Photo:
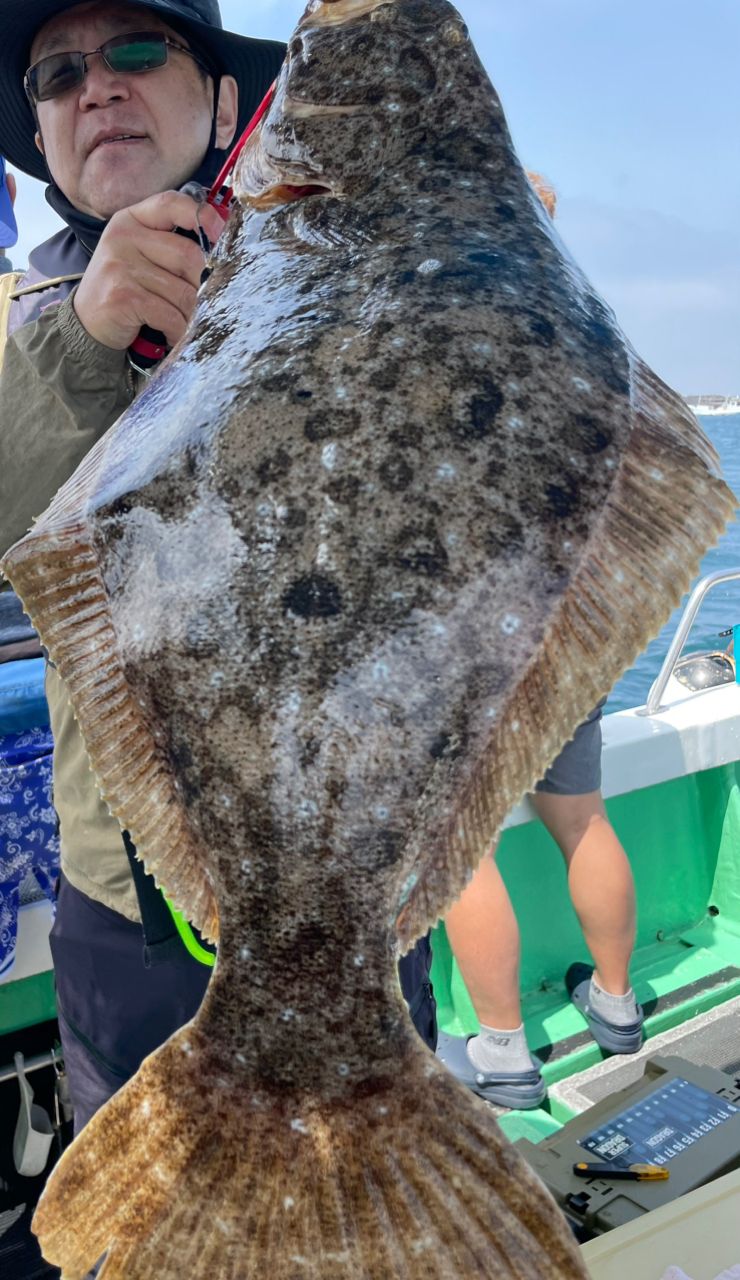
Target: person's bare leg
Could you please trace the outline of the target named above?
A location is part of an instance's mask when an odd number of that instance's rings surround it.
[[[568,796],[537,792],[532,798],[539,817],[560,847],[568,869],[568,883],[573,904],[595,965],[594,980],[604,991],[619,996],[631,989],[628,971],[635,940],[636,920],[634,883],[629,861],[606,815],[601,793],[597,791],[582,795]]]
[[[493,857],[489,856],[483,861],[472,880],[445,920],[448,938],[480,1023],[480,1032],[467,1040],[466,1051],[470,1063],[481,1073],[530,1074],[536,1070],[530,1055],[522,1023],[519,989],[520,938],[518,926],[508,894]],[[539,1088],[545,1093],[541,1082],[528,1080],[527,1087],[537,1093]],[[538,1105],[542,1098],[538,1095],[533,1101]]]
[[[470,882],[445,918],[447,937],[479,1020],[482,1024],[501,1029],[518,1028],[522,1022],[519,989],[520,938],[518,926],[507,890],[493,856],[488,856],[481,863]]]

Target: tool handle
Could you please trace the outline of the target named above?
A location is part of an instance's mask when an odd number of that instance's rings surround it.
[[[132,365],[140,371],[147,373],[167,355],[171,349],[164,334],[144,325],[135,339],[128,349]],[[175,234],[181,235],[200,243],[206,253],[211,246],[201,229],[200,237],[196,232],[175,228]],[[230,205],[218,203],[209,196],[207,202],[214,207],[224,222],[229,218]]]
[[[573,1164],[572,1171],[576,1176],[586,1178],[594,1178],[598,1177],[613,1180],[654,1181],[665,1180],[669,1177],[669,1171],[663,1166],[639,1163],[626,1167],[615,1166],[605,1162],[587,1162],[583,1161]]]

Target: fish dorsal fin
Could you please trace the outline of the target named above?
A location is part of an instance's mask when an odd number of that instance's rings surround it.
[[[109,602],[85,509],[105,464],[112,437],[110,431],[97,443],[27,536],[9,551],[0,566],[23,601],[32,601],[26,611],[65,683],[101,795],[133,840],[139,857],[170,900],[211,943],[218,939],[218,917],[214,895],[198,852],[199,844],[171,769],[125,677],[123,661],[111,620]]]
[[[497,713],[485,750],[475,757],[467,777],[442,763],[422,797],[414,836],[404,863],[404,883],[400,890],[397,930],[404,951],[443,916],[462,891],[481,859],[492,849],[507,813],[535,784],[581,722],[659,630],[694,578],[706,548],[717,540],[736,506],[734,497],[717,473],[717,457],[685,403],[633,356],[633,431],[597,528],[536,653]]]

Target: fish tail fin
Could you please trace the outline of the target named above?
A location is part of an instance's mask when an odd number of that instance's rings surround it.
[[[567,1225],[541,1183],[502,1136],[487,1106],[463,1089],[410,1035],[391,1079],[348,1086],[340,1101],[319,1097],[308,1090],[267,1088],[216,1062],[193,1024],[172,1037],[88,1125],[55,1169],[33,1220],[45,1257],[61,1267],[64,1280],[80,1280],[101,1255],[107,1255],[99,1280],[257,1280],[473,1280],[585,1280],[586,1274]]]

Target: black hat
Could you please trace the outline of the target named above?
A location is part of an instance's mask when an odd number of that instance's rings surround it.
[[[158,14],[186,36],[216,69],[235,78],[239,89],[239,120],[237,133],[243,129],[277,74],[285,54],[285,46],[279,42],[247,38],[224,30],[217,0],[128,0],[134,4]],[[0,152],[17,168],[42,181],[49,181],[44,159],[34,143],[36,124],[23,88],[23,76],[30,62],[30,49],[35,35],[46,22],[59,13],[76,6],[82,0],[0,0],[0,19],[3,29],[0,41]]]

